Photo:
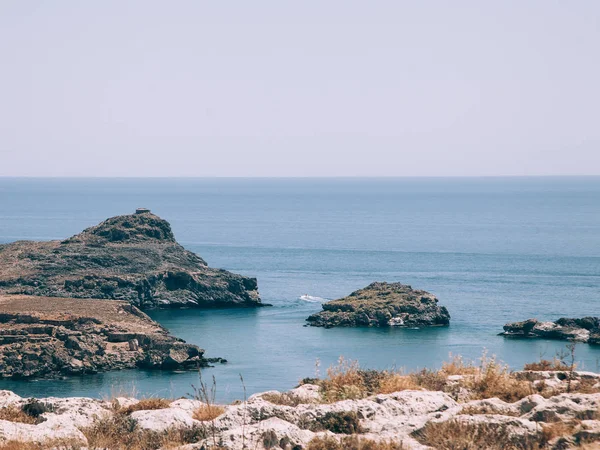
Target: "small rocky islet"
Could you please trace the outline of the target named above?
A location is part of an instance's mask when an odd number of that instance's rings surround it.
[[[584,317],[582,318],[561,318],[553,322],[549,321],[539,321],[536,319],[529,319],[519,322],[509,323],[503,326],[504,331],[499,334],[506,337],[527,338],[538,338],[579,342],[591,344],[600,344],[600,317]]]
[[[375,282],[364,288],[353,292],[349,296],[327,302],[322,305],[323,310],[306,318],[308,325],[312,326],[329,328],[334,327],[416,327],[445,326],[449,325],[450,315],[446,307],[438,305],[438,299],[431,293],[421,290],[415,290],[411,286],[398,283]]]

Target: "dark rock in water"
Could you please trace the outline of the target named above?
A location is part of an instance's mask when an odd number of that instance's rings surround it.
[[[68,375],[77,375],[132,368],[175,370],[196,369],[207,365],[208,361],[203,358],[203,350],[171,335],[166,330],[137,308],[124,301],[38,297],[28,296],[0,296],[0,378],[58,378]]]
[[[322,305],[323,311],[312,315],[307,319],[308,325],[325,327],[346,326],[368,326],[383,327],[392,326],[409,327],[442,326],[449,324],[450,316],[446,308],[438,305],[438,299],[433,295],[423,290],[413,290],[411,286],[395,283],[375,282],[365,288],[355,291],[347,297],[331,301]]]
[[[585,317],[580,319],[574,318],[561,318],[554,322],[541,322],[535,319],[530,319],[521,322],[509,323],[504,326],[504,331],[500,335],[511,337],[541,338],[585,342],[592,344],[600,344],[600,318],[596,317]]]
[[[20,294],[53,297],[115,299],[124,300],[142,308],[161,307],[263,306],[258,293],[256,279],[242,276],[223,270],[210,268],[202,258],[177,244],[169,223],[153,214],[148,210],[141,208],[136,214],[113,217],[66,240],[43,242],[21,241],[0,246],[0,294]]]

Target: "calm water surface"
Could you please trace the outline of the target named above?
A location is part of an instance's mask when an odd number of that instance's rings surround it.
[[[484,349],[516,368],[543,355],[551,358],[565,343],[540,340],[511,340],[496,336],[505,322],[528,318],[553,319],[563,316],[600,315],[600,178],[387,179],[0,179],[0,241],[65,238],[108,217],[131,212],[143,205],[170,222],[177,238],[184,246],[200,254],[210,265],[257,277],[262,300],[275,306],[256,310],[151,310],[150,315],[179,336],[206,349],[207,356],[224,356],[230,363],[203,371],[205,377],[215,376],[221,401],[242,397],[241,373],[248,392],[293,387],[301,377],[314,376],[318,359],[321,373],[341,355],[372,368],[404,367],[408,369],[437,366],[451,353],[477,359]],[[320,309],[320,304],[299,299],[305,294],[326,299],[341,297],[376,280],[400,281],[435,293],[453,316],[450,328],[418,330],[390,329],[324,329],[303,327],[306,316]],[[123,371],[57,381],[0,381],[0,389],[11,389],[24,396],[102,396],[125,391],[146,395],[184,396],[199,379],[196,373]],[[579,344],[576,355],[585,369],[599,370],[600,349]]]

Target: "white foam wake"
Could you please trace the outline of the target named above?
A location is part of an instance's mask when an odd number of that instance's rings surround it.
[[[301,300],[314,303],[319,303],[324,302],[327,300],[321,297],[308,295],[309,294],[304,294],[306,295],[302,295],[298,298]]]

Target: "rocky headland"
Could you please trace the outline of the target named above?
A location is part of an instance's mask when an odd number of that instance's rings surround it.
[[[341,326],[348,327],[364,326],[381,327],[393,326],[408,327],[443,326],[449,324],[450,316],[446,308],[438,305],[438,300],[433,294],[420,290],[415,290],[410,286],[397,283],[375,282],[364,288],[356,291],[343,298],[327,302],[322,305],[323,311],[312,315],[306,319],[310,326],[331,327]]]
[[[29,296],[0,296],[0,378],[55,378],[67,375],[76,375],[123,369],[136,368],[173,370],[194,369],[207,365],[208,361],[203,358],[203,350],[171,335],[161,326],[136,307],[125,301],[39,297]]]
[[[202,258],[177,243],[169,223],[145,209],[141,209],[135,214],[113,217],[66,240],[41,242],[20,241],[0,246],[0,294],[18,294],[48,297],[114,299],[126,301],[141,308],[164,307],[215,307],[220,306],[251,307],[262,306],[258,292],[256,279],[209,267]]]
[[[288,392],[271,391],[253,395],[246,400],[227,405],[215,404],[201,396],[177,399],[146,398],[138,399],[121,397],[108,400],[85,398],[24,399],[9,391],[0,391],[0,440],[11,449],[85,448],[92,449],[133,449],[240,450],[244,449],[321,450],[425,450],[485,449],[489,450],[598,449],[594,443],[600,442],[600,375],[587,372],[539,371],[508,372],[492,360],[477,368],[454,361],[438,371],[423,371],[407,375],[358,369],[352,365],[333,372],[326,380],[313,379]]]
[[[529,319],[524,321],[511,323],[504,325],[504,331],[499,334],[508,337],[539,338],[562,340],[581,342],[592,344],[600,344],[600,318],[596,317],[585,317],[583,318],[561,318],[553,322],[545,322],[534,319]]]

